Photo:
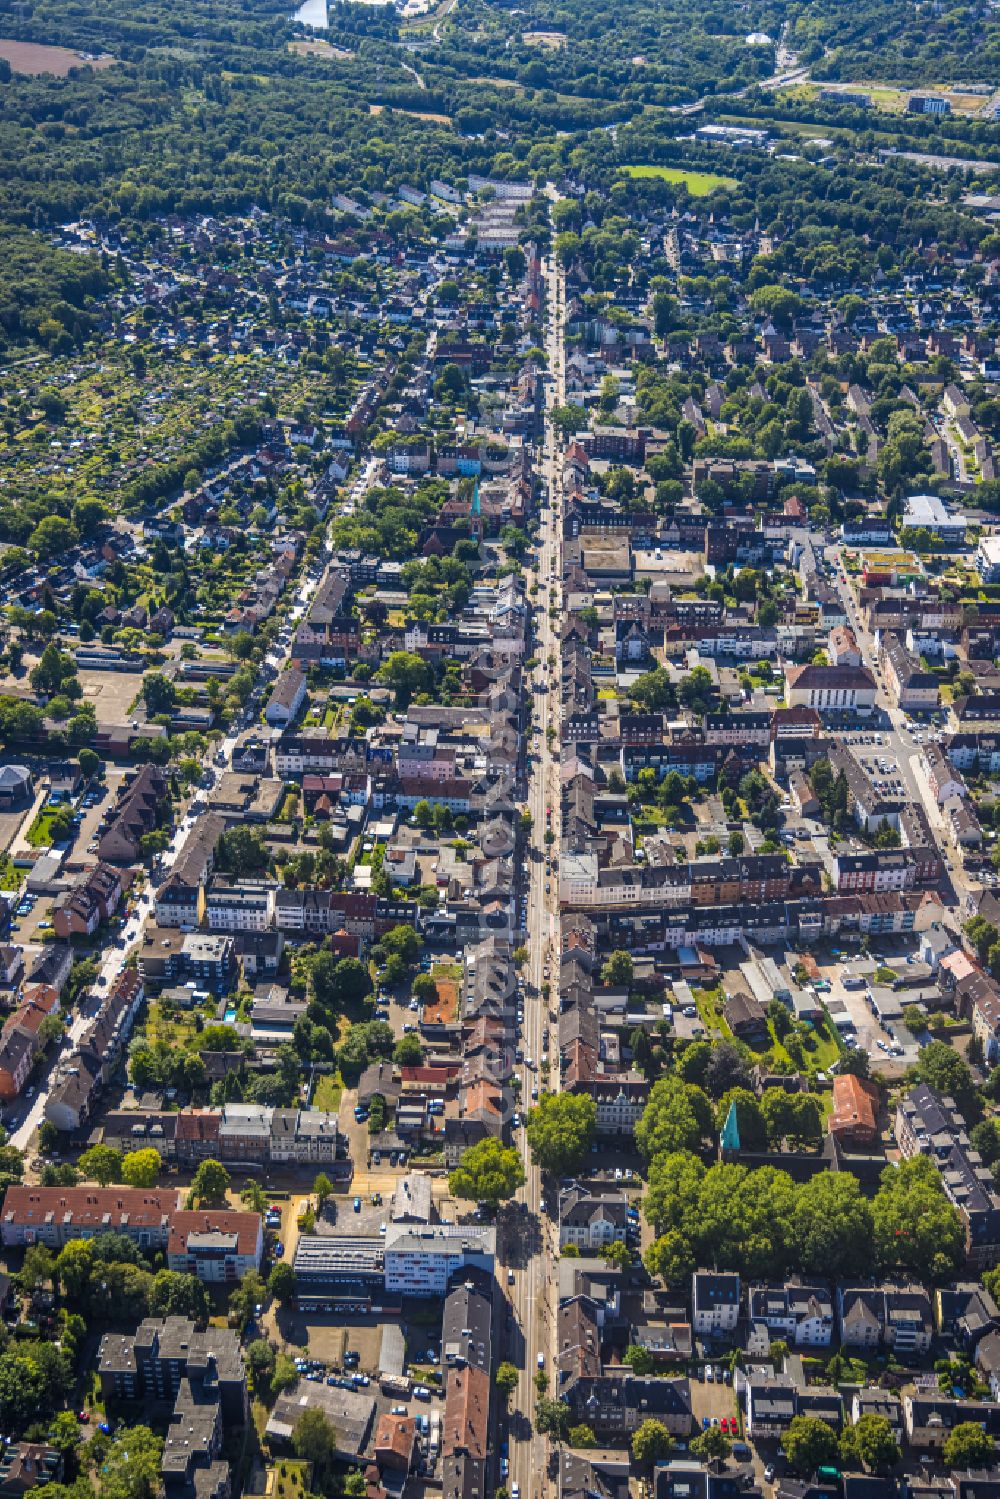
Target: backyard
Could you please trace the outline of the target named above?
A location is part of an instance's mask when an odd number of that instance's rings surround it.
[[[311,1102],[313,1108],[318,1111],[334,1113],[338,1111],[343,1090],[343,1083],[339,1071],[334,1073],[325,1073],[318,1076]]]
[[[814,1074],[828,1070],[840,1056],[841,1047],[833,1032],[834,1028],[828,1019],[824,1020],[822,1033],[807,1021],[796,1022],[789,1016],[791,1029],[779,1039],[773,1019],[768,1020],[768,1044],[751,1045],[751,1049],[758,1056],[767,1051],[777,1067]],[[695,991],[695,1001],[707,1035],[732,1039],[732,1033],[723,1016],[725,993],[719,985],[713,988],[705,987]]]

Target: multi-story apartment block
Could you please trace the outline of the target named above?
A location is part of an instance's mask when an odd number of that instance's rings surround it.
[[[443,1295],[453,1274],[464,1267],[474,1267],[492,1275],[495,1258],[495,1229],[459,1225],[436,1225],[424,1227],[391,1224],[386,1235],[384,1249],[385,1291],[406,1295],[426,1296]]]
[[[259,1270],[263,1251],[263,1225],[259,1214],[225,1210],[177,1212],[173,1213],[167,1247],[167,1266],[174,1271],[194,1275],[204,1283],[236,1284],[251,1270]]]
[[[734,1333],[739,1320],[741,1295],[739,1274],[735,1273],[698,1270],[692,1276],[692,1325],[695,1333],[704,1336],[719,1336]]]
[[[205,919],[210,930],[214,932],[264,932],[273,924],[275,889],[273,885],[263,882],[242,882],[235,885],[216,883],[207,888],[205,904]]]
[[[748,1315],[751,1323],[763,1323],[770,1333],[796,1347],[826,1347],[830,1345],[834,1326],[833,1304],[829,1287],[820,1283],[806,1283],[794,1278],[785,1286],[750,1286],[748,1293]]]

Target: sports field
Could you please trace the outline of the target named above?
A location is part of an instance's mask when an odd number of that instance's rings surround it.
[[[686,186],[691,195],[697,197],[706,196],[719,188],[732,188],[736,186],[735,179],[707,172],[648,164],[625,166],[622,170],[634,178],[657,178],[673,184]]]

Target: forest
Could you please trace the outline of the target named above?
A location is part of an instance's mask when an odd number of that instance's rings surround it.
[[[4,0],[0,31],[13,38],[110,52],[119,62],[102,72],[83,67],[64,78],[13,76],[0,95],[0,225],[7,247],[0,271],[0,336],[17,343],[33,339],[58,352],[82,344],[92,330],[91,300],[107,287],[114,268],[59,254],[45,239],[46,230],[80,218],[98,218],[137,238],[162,215],[271,210],[295,226],[331,227],[330,198],[346,188],[362,196],[412,185],[463,181],[470,171],[544,178],[570,171],[618,214],[687,200],[683,187],[623,176],[622,165],[649,162],[720,169],[720,154],[690,141],[690,119],[665,107],[706,94],[712,101],[704,119],[744,116],[798,129],[803,118],[840,131],[836,173],[808,161],[754,154],[723,161],[738,185],[716,194],[715,203],[739,225],[759,219],[785,240],[774,272],[828,280],[869,274],[878,259],[877,246],[908,247],[930,238],[951,244],[978,239],[984,229],[955,202],[962,189],[912,164],[876,161],[877,147],[959,151],[1000,160],[1000,131],[992,122],[877,116],[844,105],[790,98],[754,87],[775,68],[774,46],[746,44],[751,30],[776,40],[785,24],[820,70],[850,76],[847,59],[866,37],[904,53],[919,78],[923,43],[914,8],[875,4],[850,12],[828,0],[797,8],[762,0],[737,13],[715,0],[693,14],[672,0],[639,0],[625,18],[606,0],[585,0],[574,6],[539,0],[528,16],[487,0],[460,0],[434,30],[403,27],[389,8],[339,3],[330,8],[330,39],[350,55],[336,61],[299,55],[289,45],[299,34],[284,0],[186,0],[166,10],[40,0],[29,8]],[[991,18],[935,21],[957,48],[989,58]]]

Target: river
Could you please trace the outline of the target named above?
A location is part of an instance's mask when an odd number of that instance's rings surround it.
[[[328,29],[328,11],[327,0],[303,0],[303,2],[294,14],[293,19],[299,23],[320,30]]]

